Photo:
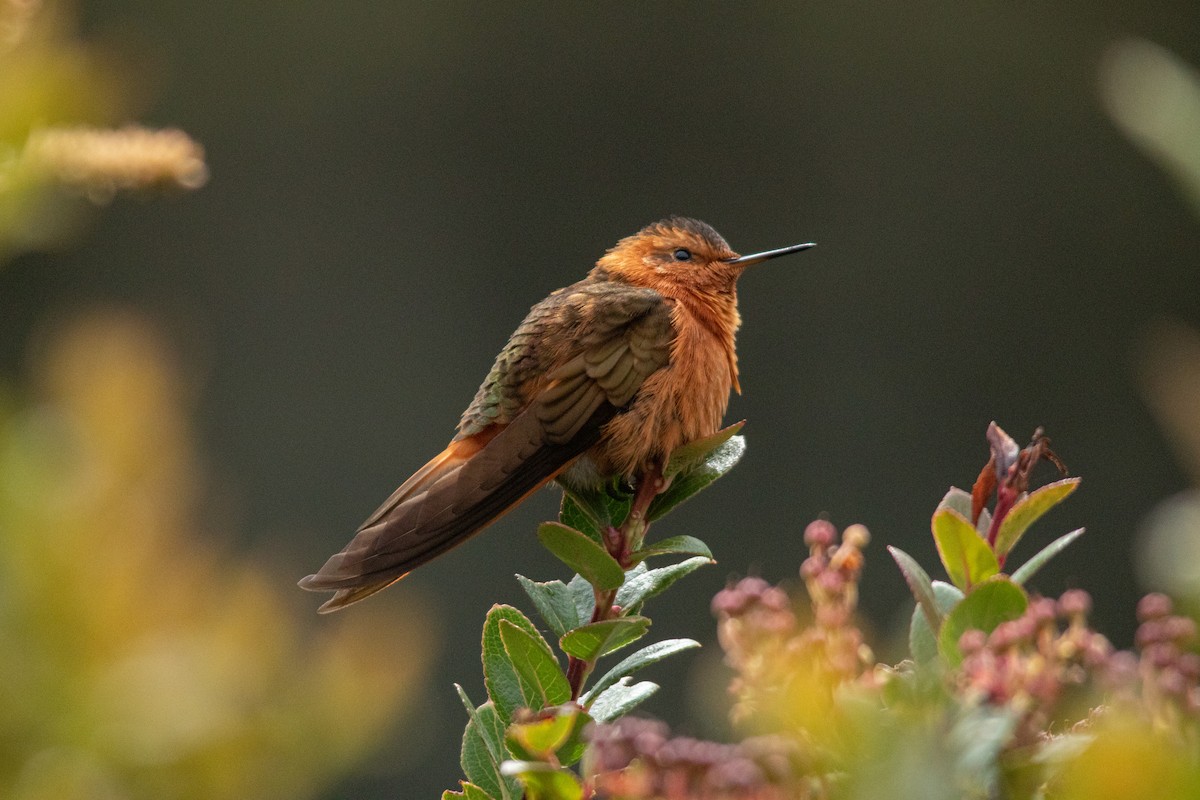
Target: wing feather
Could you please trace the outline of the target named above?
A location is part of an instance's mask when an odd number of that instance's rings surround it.
[[[301,581],[303,588],[336,592],[321,610],[340,609],[388,586],[418,566],[461,543],[558,474],[600,439],[604,425],[631,401],[648,376],[668,364],[673,333],[668,302],[654,291],[593,280],[562,289],[534,307],[500,355],[460,422],[459,432],[449,447],[410,478],[362,525],[355,537],[317,572]]]

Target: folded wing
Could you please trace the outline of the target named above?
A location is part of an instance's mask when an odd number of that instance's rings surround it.
[[[561,472],[599,440],[605,423],[630,402],[648,376],[668,363],[672,332],[668,303],[652,290],[583,282],[556,293],[534,307],[501,354],[460,423],[458,434],[446,449],[409,478],[364,524],[345,548],[330,558],[320,570],[299,582],[304,589],[337,592],[320,610],[335,611],[381,590],[420,565],[466,540]]]

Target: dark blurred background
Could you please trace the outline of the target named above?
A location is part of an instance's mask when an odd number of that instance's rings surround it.
[[[188,375],[211,512],[240,548],[269,556],[295,579],[317,567],[403,478],[441,448],[504,340],[534,301],[581,277],[606,247],[650,221],[677,212],[710,221],[742,253],[814,239],[817,250],[752,272],[741,283],[743,396],[732,399],[729,420],[747,418],[748,456],[726,479],[663,523],[658,534],[695,533],[710,543],[719,561],[656,602],[655,637],[714,638],[707,600],[733,575],[792,580],[804,555],[800,531],[817,514],[872,529],[862,606],[890,658],[911,604],[884,546],[893,543],[933,563],[929,516],[949,484],[969,487],[988,455],[983,431],[993,418],[1021,442],[1041,424],[1083,489],[1034,530],[1017,557],[1079,525],[1089,533],[1036,581],[1046,594],[1081,585],[1096,596],[1097,627],[1128,646],[1139,585],[1134,569],[1142,519],[1189,480],[1138,387],[1138,358],[1148,330],[1165,318],[1200,327],[1200,220],[1175,181],[1115,124],[1104,76],[1126,41],[1148,39],[1193,66],[1200,65],[1200,14],[1193,2],[598,4],[212,2],[82,1],[82,37],[111,44],[138,79],[143,122],[182,127],[205,146],[212,180],[200,193],[162,201],[118,200],[65,252],[23,254],[0,271],[0,371],[19,378],[45,331],[92,307],[132,308],[162,329]],[[377,744],[377,756],[328,797],[427,797],[456,784],[463,715],[453,681],[480,700],[479,627],[492,602],[524,603],[513,573],[549,580],[564,570],[536,545],[534,526],[555,513],[557,493],[545,490],[473,542],[421,570],[374,602],[420,610],[436,622],[439,651],[419,708]],[[646,709],[697,735],[714,731],[690,687],[698,658],[648,675],[665,686]]]

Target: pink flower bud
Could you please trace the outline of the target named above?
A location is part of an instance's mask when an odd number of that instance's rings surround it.
[[[715,595],[711,603],[712,614],[719,617],[728,617],[737,616],[744,612],[748,603],[748,598],[742,592],[735,588],[729,588],[720,591]]]
[[[1085,590],[1074,589],[1063,593],[1059,600],[1059,609],[1064,616],[1071,617],[1085,616],[1090,613],[1092,606],[1092,601],[1090,596]]]
[[[1167,638],[1165,627],[1161,618],[1151,618],[1139,625],[1135,634],[1135,644],[1140,648],[1144,648],[1163,641]]]
[[[826,571],[821,574],[818,579],[818,585],[822,590],[831,595],[840,593],[843,589],[845,585],[845,580],[839,573],[832,571]]]
[[[1155,668],[1162,669],[1167,667],[1173,665],[1176,659],[1179,655],[1179,650],[1174,644],[1166,642],[1156,642],[1143,649],[1142,654],[1144,659],[1148,660]]]
[[[1187,690],[1187,680],[1179,670],[1172,667],[1168,667],[1161,672],[1158,677],[1158,685],[1163,692],[1177,697],[1183,697]]]
[[[1190,681],[1194,682],[1200,679],[1200,655],[1192,652],[1188,652],[1180,655],[1177,665],[1180,670]]]
[[[1159,593],[1153,593],[1145,596],[1139,602],[1137,608],[1137,619],[1142,622],[1160,618],[1170,615],[1173,609],[1172,601],[1166,595]]]
[[[803,561],[800,570],[800,576],[806,581],[813,579],[825,568],[825,561],[823,557],[817,556],[810,556]]]
[[[774,611],[780,611],[790,609],[790,599],[786,593],[781,589],[777,587],[770,587],[761,594],[760,601],[765,608]]]
[[[744,578],[736,584],[736,588],[748,595],[756,599],[765,591],[770,588],[770,584],[765,580],[760,577],[754,576]]]
[[[1032,600],[1029,605],[1026,615],[1035,626],[1044,624],[1055,620],[1057,615],[1057,605],[1055,601],[1049,598],[1039,597]]]
[[[808,546],[824,548],[832,544],[837,536],[837,531],[834,525],[827,520],[816,520],[808,524],[804,532],[804,541]]]
[[[1194,621],[1188,617],[1176,616],[1170,616],[1163,620],[1164,634],[1167,639],[1180,643],[1184,643],[1189,641],[1195,637],[1196,631],[1196,625]]]

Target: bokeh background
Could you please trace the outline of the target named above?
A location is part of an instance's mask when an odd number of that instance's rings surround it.
[[[455,785],[463,715],[452,682],[481,698],[478,631],[491,603],[523,601],[512,575],[563,577],[532,536],[558,499],[545,490],[479,538],[354,611],[323,619],[293,581],[317,567],[403,478],[443,446],[497,350],[533,302],[580,277],[615,239],[672,212],[706,219],[743,252],[815,239],[818,249],[748,274],[741,285],[743,389],[728,418],[747,418],[748,456],[724,481],[668,519],[659,533],[694,533],[709,542],[720,562],[657,601],[656,634],[714,639],[707,601],[734,574],[790,581],[803,557],[802,526],[818,514],[873,530],[862,604],[886,656],[896,657],[910,601],[883,544],[934,560],[927,520],[949,484],[969,486],[986,458],[985,427],[994,418],[1020,441],[1042,424],[1083,489],[1037,528],[1023,549],[1085,524],[1089,533],[1037,580],[1047,594],[1082,586],[1095,595],[1097,627],[1127,646],[1141,590],[1186,585],[1197,556],[1200,410],[1200,12],[1193,2],[642,3],[182,2],[89,0],[56,9],[52,44],[80,60],[57,85],[78,121],[179,126],[204,145],[211,180],[187,196],[121,198],[83,222],[69,195],[40,217],[0,258],[0,360],[3,484],[5,690],[0,782],[17,797],[424,797]],[[713,733],[711,663],[703,656],[655,674],[665,688],[646,708],[688,733]],[[20,145],[20,90],[0,76],[1,133]]]

